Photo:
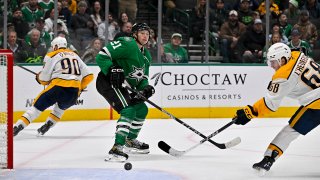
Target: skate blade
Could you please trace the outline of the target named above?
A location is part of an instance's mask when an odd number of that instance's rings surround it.
[[[123,149],[125,153],[132,154],[149,154],[150,152],[150,150],[148,149],[142,150],[134,148],[123,147],[125,148]]]
[[[127,158],[122,156],[109,155],[109,156],[105,158],[105,161],[110,162],[118,162],[123,163],[121,162],[126,162]]]
[[[262,177],[266,175],[267,172],[268,171],[262,168],[254,168],[258,176]]]
[[[37,132],[37,135],[35,136],[39,137],[43,137],[44,134],[40,132]]]

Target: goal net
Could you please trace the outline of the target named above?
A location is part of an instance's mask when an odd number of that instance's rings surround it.
[[[0,169],[13,169],[13,129],[12,131],[13,125],[13,53],[9,50],[0,50]]]

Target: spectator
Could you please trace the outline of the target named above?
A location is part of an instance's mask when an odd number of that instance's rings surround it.
[[[12,23],[8,22],[10,23],[7,23],[7,32],[11,31],[15,31],[15,27]]]
[[[98,38],[94,38],[91,43],[90,46],[84,53],[81,57],[81,59],[82,59],[84,63],[88,64],[89,63],[95,63],[95,58],[97,54],[98,54],[102,47],[102,41]]]
[[[241,22],[240,23],[238,19],[238,15],[237,11],[233,10],[229,12],[229,16],[228,21],[224,23],[221,27],[220,31],[221,47],[221,52],[223,57],[223,61],[224,63],[228,63],[235,59],[234,57],[233,59],[234,54],[232,53],[237,45],[239,37],[243,34],[244,34],[246,30],[246,26]]]
[[[122,27],[123,25],[124,24],[129,21],[129,18],[127,14],[128,13],[122,12],[119,17],[119,26]]]
[[[288,44],[288,45],[292,51],[298,51],[302,52],[306,55],[312,58],[313,56],[312,48],[311,47],[309,43],[303,40],[300,39],[301,35],[298,29],[293,29],[291,35],[291,40]]]
[[[284,10],[288,8],[289,4],[288,5],[289,1],[287,0],[274,0],[274,1],[278,6],[281,14],[282,13],[283,13]]]
[[[42,10],[43,8],[44,14],[46,14],[46,12],[54,8],[54,1],[52,0],[38,0],[38,4],[40,8],[41,6]]]
[[[23,20],[23,16],[22,12],[20,8],[18,8],[14,10],[12,20],[12,24],[14,25],[16,33],[17,33],[17,37],[19,40],[23,40],[26,35],[29,31],[29,24]]]
[[[166,54],[170,54],[173,58],[173,63],[188,63],[189,57],[188,59],[188,54],[186,49],[180,46],[181,44],[182,39],[182,35],[179,33],[173,33],[171,37],[171,43],[168,43],[164,45],[164,53]]]
[[[50,46],[51,40],[52,38],[50,34],[44,30],[45,23],[43,22],[45,22],[43,18],[40,18],[36,20],[36,29],[40,31],[40,44],[45,47],[47,48],[51,46],[51,44]],[[25,41],[28,43],[30,43],[31,35],[31,30],[25,37]]]
[[[280,32],[276,31],[277,32],[273,32],[271,35],[271,39],[269,40],[269,44],[268,48],[269,47],[274,44],[280,42],[281,42],[281,36]],[[266,45],[263,49],[263,62],[266,62],[267,58],[267,49]]]
[[[208,20],[212,23],[210,23],[211,27],[211,31],[215,33],[219,34],[220,29],[222,25],[228,18],[228,13],[224,5],[224,0],[217,0],[215,3],[215,9],[212,10],[212,19]]]
[[[311,20],[312,19],[318,19],[320,16],[320,3],[316,0],[307,0],[303,7],[302,8],[302,9],[310,11],[309,12]]]
[[[280,32],[284,35],[289,39],[290,39],[291,32],[292,28],[292,25],[286,21],[288,21],[286,14],[280,14],[279,19],[278,17],[278,21],[280,26]]]
[[[172,22],[172,17],[174,8],[176,8],[175,1],[176,0],[164,0],[163,3],[164,3],[165,11],[164,22]]]
[[[246,25],[249,25],[253,23],[253,18],[252,16],[253,12],[250,8],[250,0],[241,0],[240,5],[238,12],[238,15],[239,21]]]
[[[109,14],[108,17],[108,25],[109,23],[108,30],[108,41],[112,41],[117,33],[119,32],[119,28],[118,24],[113,18],[112,14]],[[104,41],[105,41],[106,37],[105,39],[105,22],[101,23],[98,27],[97,33],[98,37]]]
[[[312,23],[310,22],[309,17],[309,12],[306,10],[302,10],[300,13],[300,15],[298,23],[293,26],[293,29],[298,29],[301,34],[301,39],[307,41],[313,48],[316,44],[316,42],[318,38],[317,30],[316,26]]]
[[[126,22],[126,24],[125,22],[121,28],[121,31],[115,35],[114,40],[117,40],[118,37],[122,37],[129,36],[127,37],[131,36],[131,34],[132,26],[133,26],[131,22]]]
[[[78,55],[79,53],[76,48],[72,45],[68,36],[64,31],[58,31],[57,33],[57,37],[62,37],[66,39],[67,41],[67,48],[77,53]],[[53,51],[52,47],[51,46],[49,47],[47,52],[49,52]]]
[[[31,29],[35,27],[35,21],[40,18],[44,16],[44,14],[43,10],[38,7],[38,5],[37,0],[28,0],[28,4],[21,8],[23,9],[21,9],[23,16],[24,20],[29,24],[29,29]]]
[[[136,17],[137,9],[137,0],[119,0],[119,12],[123,12],[127,13],[128,17],[133,18],[129,20],[134,21],[135,21]]]
[[[300,12],[299,8],[299,4],[297,0],[290,0],[289,3],[289,8],[287,9],[285,9],[284,14],[286,14],[286,15],[289,19],[293,19],[298,18],[298,16]]]
[[[242,35],[240,37],[238,41],[238,58],[237,56],[238,61],[245,63],[261,63],[262,59],[262,51],[266,43],[265,34],[263,30],[264,28],[261,19],[256,19],[252,27],[247,29],[247,31]]]
[[[21,61],[21,55],[22,51],[21,42],[17,40],[17,33],[14,31],[8,31],[8,37],[7,39],[8,43],[7,41],[8,47],[7,45],[8,49],[9,49],[13,52],[14,58],[14,62],[16,63],[20,63]]]
[[[14,11],[16,9],[20,7],[19,5],[19,1],[17,0],[8,0],[7,7],[6,11],[7,10],[8,19],[10,22],[12,15],[12,14]],[[0,16],[2,16],[3,18],[4,12],[4,0],[1,0],[0,3]]]
[[[274,33],[277,32],[281,35],[280,42],[287,44],[288,42],[288,37],[287,37],[283,34],[281,33],[280,28],[280,24],[278,23],[274,23],[272,26],[272,35],[271,33],[269,36],[269,41],[271,41],[272,37],[273,32]]]
[[[78,40],[80,47],[79,51],[81,51],[85,49],[90,42],[94,36],[93,25],[94,24],[90,17],[91,16],[86,13],[87,7],[87,3],[84,1],[80,1],[78,4],[78,11],[72,18],[72,25],[71,25],[75,33],[77,41]]]
[[[202,43],[203,34],[205,26],[206,8],[206,0],[197,0],[197,4],[196,5],[192,10],[190,17],[191,21],[191,28],[193,39],[194,44],[198,44],[200,42]],[[209,19],[213,19],[212,16],[212,12],[213,11],[209,10]]]
[[[34,29],[31,30],[30,35],[30,42],[25,41],[22,46],[23,55],[21,57],[22,62],[29,63],[42,63],[43,61],[43,59],[47,51],[46,47],[40,43],[40,32],[39,30],[34,28]]]
[[[78,8],[77,1],[75,0],[68,0],[69,8],[70,12],[71,10],[72,16],[76,14],[77,12],[77,6]]]
[[[44,30],[50,34],[53,34],[54,32],[54,9],[52,9],[48,12],[50,12],[50,18],[49,16],[46,20],[45,18],[45,23]],[[60,24],[60,28],[62,28],[59,30],[62,30],[66,32],[68,35],[68,30],[66,24],[61,19],[57,19],[57,24]],[[51,40],[50,41],[51,43]]]
[[[94,26],[94,32],[97,33],[98,27],[104,20],[105,19],[104,17],[105,15],[103,11],[102,12],[101,4],[99,0],[96,0],[94,3],[92,13],[90,15],[92,22],[93,20]]]
[[[278,5],[276,3],[275,4],[273,0],[271,0],[269,1],[270,5],[270,12],[272,16],[272,18],[277,19],[280,13],[280,11]],[[266,4],[265,5],[266,1],[265,0],[259,5],[258,9],[257,9],[261,16],[261,18],[265,18],[264,17],[266,13],[266,6],[265,8]]]
[[[157,44],[157,39],[154,29],[150,28],[150,33],[149,40],[147,44],[145,46],[149,51],[151,55],[153,61],[156,62],[157,62],[157,49],[158,51]],[[161,45],[162,47],[162,42]]]
[[[69,7],[68,0],[62,0],[61,3],[62,5],[60,13],[63,17],[64,15],[64,18],[66,21],[67,28],[71,28],[71,22],[72,14],[70,10],[69,11]]]
[[[248,0],[249,4],[249,8],[253,11],[257,9],[259,6],[259,1],[257,0]],[[242,0],[237,0],[234,4],[234,5],[233,9],[236,10],[240,10],[241,6]]]

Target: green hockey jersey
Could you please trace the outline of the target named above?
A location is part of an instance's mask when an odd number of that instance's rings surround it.
[[[118,41],[113,41],[107,44],[99,53],[96,57],[96,61],[102,72],[107,75],[110,67],[114,65],[120,65],[124,70],[125,78],[128,83],[133,87],[137,88],[138,90],[142,90],[148,83],[149,69],[151,61],[151,56],[148,50],[144,47],[140,49],[139,48],[135,40],[131,37],[121,37],[116,40]]]

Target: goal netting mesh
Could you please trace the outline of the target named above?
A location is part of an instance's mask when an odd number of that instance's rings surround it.
[[[7,82],[13,81],[12,79],[12,75],[9,75],[13,72],[9,69],[11,68],[13,59],[9,59],[8,53],[4,53],[0,50],[0,168],[12,168],[12,158],[11,160],[12,152],[12,131],[9,129],[12,128],[12,110],[10,106],[12,105],[12,97],[9,97],[12,95],[11,88],[10,89],[11,84]]]

